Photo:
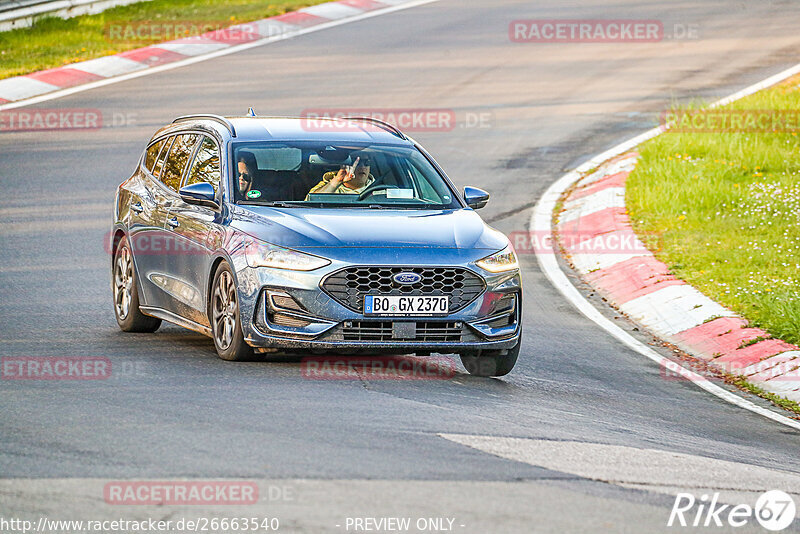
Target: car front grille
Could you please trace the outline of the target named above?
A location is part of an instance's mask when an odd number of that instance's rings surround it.
[[[484,291],[485,283],[481,277],[465,268],[453,267],[350,267],[332,273],[322,283],[322,289],[336,301],[353,311],[363,313],[365,295],[371,294],[383,296],[390,295],[421,295],[440,296],[444,295],[449,297],[449,313],[454,313],[464,308]],[[411,285],[401,285],[393,282],[393,276],[402,272],[412,272],[421,276],[421,281]]]
[[[339,334],[343,341],[376,342],[406,341],[421,342],[460,342],[470,340],[474,337],[469,332],[465,332],[463,322],[445,322],[423,321],[414,323],[413,335],[405,335],[401,338],[396,337],[396,330],[392,321],[347,321],[341,327]]]

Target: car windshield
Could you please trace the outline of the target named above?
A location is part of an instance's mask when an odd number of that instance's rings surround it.
[[[233,148],[234,182],[235,199],[239,204],[274,205],[290,207],[431,209],[454,209],[460,207],[453,192],[440,174],[417,148],[382,145],[350,146],[300,142],[236,143]]]

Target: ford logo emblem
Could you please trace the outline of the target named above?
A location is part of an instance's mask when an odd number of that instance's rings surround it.
[[[393,280],[397,283],[403,285],[410,285],[415,284],[422,280],[422,276],[416,273],[410,272],[402,272],[394,275]]]

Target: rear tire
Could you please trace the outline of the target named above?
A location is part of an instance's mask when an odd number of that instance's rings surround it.
[[[141,332],[152,333],[160,327],[162,320],[145,315],[140,311],[138,295],[138,283],[136,277],[136,272],[133,262],[133,258],[127,237],[123,237],[115,250],[112,276],[115,316],[119,327],[126,332]]]
[[[511,349],[496,351],[484,351],[479,355],[473,355],[461,354],[461,360],[468,373],[475,376],[488,377],[494,377],[507,375],[514,367],[517,361],[522,342],[522,339],[520,335],[520,341]]]
[[[222,359],[228,361],[248,361],[254,358],[254,349],[245,342],[241,327],[240,313],[238,303],[238,295],[232,270],[227,263],[223,262],[216,271],[213,282],[209,307],[209,316],[213,338],[218,356]]]

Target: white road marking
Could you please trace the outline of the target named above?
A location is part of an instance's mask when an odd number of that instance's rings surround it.
[[[722,502],[753,504],[758,493],[778,488],[791,493],[800,493],[800,475],[749,464],[669,451],[594,443],[491,436],[451,434],[439,434],[442,438],[503,458],[620,486],[673,495],[678,491],[687,491],[699,495],[705,491],[719,491]]]
[[[158,48],[169,51],[188,56],[199,56],[220,50],[226,49],[228,45],[221,43],[206,43],[195,41],[186,40],[186,42],[171,42],[159,43],[152,46]]]
[[[800,390],[794,390],[784,394],[785,397],[796,402],[800,403]]]
[[[335,20],[360,14],[362,11],[344,4],[332,3],[327,3],[299,9],[299,11],[324,18]]]
[[[248,27],[255,27],[258,34],[264,37],[272,37],[290,32],[295,31],[300,27],[282,22],[269,19],[264,19],[262,20],[244,24],[239,26]]]
[[[572,254],[569,257],[575,269],[584,274],[590,273],[596,270],[609,268],[617,264],[633,258],[647,256],[643,253],[624,253],[612,254],[608,253],[592,254]],[[607,242],[607,236],[601,236],[592,241],[598,243],[594,250],[603,250],[598,247]]]
[[[735,313],[725,308],[701,293],[690,285],[671,285],[631,300],[619,306],[620,310],[636,322],[640,323],[660,337],[668,339],[678,333],[700,325],[713,317],[733,317]]]
[[[543,272],[555,287],[584,315],[625,345],[662,366],[672,362],[634,338],[600,313],[571,283],[558,264],[555,250],[536,250],[536,257]],[[663,132],[662,126],[647,131],[609,149],[585,162],[572,171],[562,176],[547,189],[534,208],[529,225],[530,231],[542,234],[551,232],[552,215],[557,202],[563,193],[586,173],[611,158],[624,153]],[[699,387],[721,399],[792,428],[800,431],[800,422],[758,405],[711,382],[689,369],[684,368],[685,376]],[[735,93],[714,103],[709,107],[717,107],[734,101],[776,84],[800,72],[800,63],[793,67]]]
[[[625,208],[625,187],[610,187],[589,195],[576,199],[565,202],[563,211],[558,220],[561,225],[573,220],[578,219],[609,208]]]
[[[770,357],[766,359],[750,365],[739,371],[738,374],[745,376],[767,372],[780,364],[786,364],[786,362],[794,361],[798,364],[800,364],[800,359],[796,358],[800,357],[800,351],[788,351]]]
[[[0,98],[8,100],[13,100],[26,95],[46,93],[54,90],[58,87],[32,78],[18,77],[0,80]],[[5,109],[1,105],[0,109]]]
[[[104,77],[109,77],[127,73],[147,68],[145,64],[127,59],[122,57],[112,55],[85,61],[75,65],[74,69]]]

